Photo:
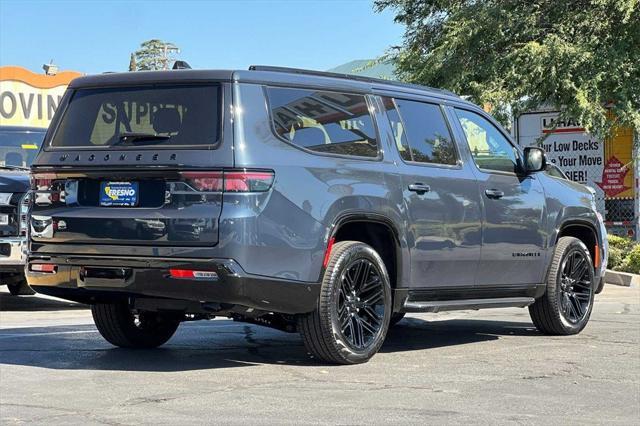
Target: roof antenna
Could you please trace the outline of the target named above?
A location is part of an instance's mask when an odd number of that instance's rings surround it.
[[[180,60],[176,60],[172,68],[173,70],[186,69],[192,69],[192,68],[186,61]]]

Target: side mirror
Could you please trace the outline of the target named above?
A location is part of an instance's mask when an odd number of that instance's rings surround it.
[[[546,159],[545,152],[542,148],[534,147],[525,147],[524,150],[524,168],[526,173],[531,173],[541,171],[546,168]]]

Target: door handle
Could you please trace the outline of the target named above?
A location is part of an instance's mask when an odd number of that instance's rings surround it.
[[[411,191],[415,192],[420,195],[430,191],[430,186],[422,183],[416,183],[412,184],[409,184],[408,187],[409,191]]]
[[[499,190],[493,189],[486,189],[485,192],[486,196],[491,199],[499,199],[503,197],[504,196],[504,192]]]

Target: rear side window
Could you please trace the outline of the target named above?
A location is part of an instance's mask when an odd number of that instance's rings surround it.
[[[401,157],[406,160],[415,162],[448,165],[453,165],[457,164],[458,157],[456,148],[440,106],[435,104],[398,99],[394,99],[396,109],[386,100],[387,112]]]
[[[55,147],[101,147],[112,146],[127,147],[145,145],[211,145],[216,143],[219,137],[220,117],[220,88],[217,84],[205,86],[150,86],[95,89],[79,89],[73,94],[51,143]]]
[[[289,143],[314,152],[374,158],[378,156],[378,145],[375,128],[364,95],[290,88],[272,88],[266,89],[269,102],[270,114],[276,134]]]

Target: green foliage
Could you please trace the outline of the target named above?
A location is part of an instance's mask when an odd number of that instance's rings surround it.
[[[608,261],[607,265],[608,269],[615,270],[620,266],[624,258],[624,252],[618,247],[611,247],[610,245],[608,255]]]
[[[178,47],[172,43],[163,41],[156,39],[152,39],[141,43],[139,51],[138,49],[134,54],[137,70],[158,70],[169,69],[169,65],[175,60],[175,56],[179,51]]]
[[[640,274],[640,244],[637,243],[630,239],[613,235],[608,235],[609,249],[608,264],[608,268],[613,270],[638,274]]]
[[[627,272],[636,274],[640,274],[640,244],[634,246],[631,250],[626,256],[619,267],[619,270],[623,272]]]
[[[631,250],[635,244],[633,240],[626,238],[613,235],[608,235],[607,240],[608,238],[609,248],[616,248],[620,250],[625,253]]]
[[[575,117],[590,131],[601,136],[608,135],[613,124],[608,113],[607,104],[620,124],[640,126],[640,7],[637,0],[579,0],[569,1],[547,0],[529,1],[513,0],[374,0],[376,10],[393,9],[396,13],[395,21],[406,25],[403,45],[391,50],[386,57],[396,62],[399,77],[405,81],[445,88],[469,97],[479,105],[490,104],[497,118],[506,124],[511,110],[515,113],[544,104],[552,105],[562,111],[563,117]]]

